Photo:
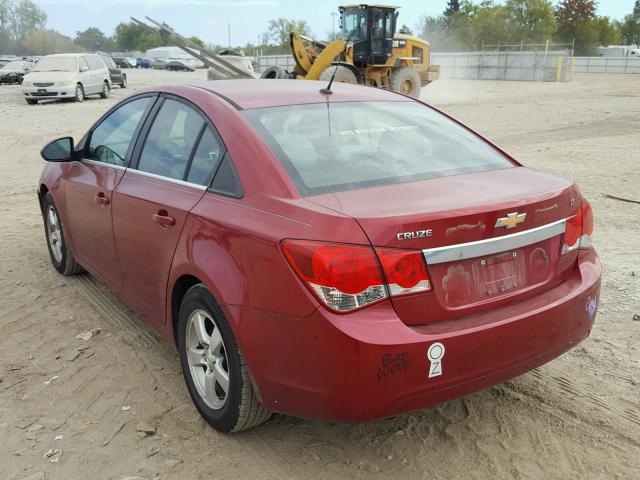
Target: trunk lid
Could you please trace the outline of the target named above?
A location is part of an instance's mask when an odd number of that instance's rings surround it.
[[[425,250],[432,292],[392,298],[394,308],[404,323],[414,325],[456,318],[524,299],[561,283],[569,274],[577,258],[577,252],[560,255],[564,219],[574,215],[579,207],[579,193],[571,180],[521,167],[505,169],[315,196],[308,200],[352,217],[358,222],[374,246]],[[500,218],[503,226],[496,225]]]

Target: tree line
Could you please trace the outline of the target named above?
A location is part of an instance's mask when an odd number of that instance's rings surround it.
[[[597,2],[593,0],[561,0],[555,5],[549,0],[507,0],[499,4],[491,0],[449,0],[445,11],[439,16],[422,16],[416,28],[417,34],[430,41],[435,51],[462,51],[480,49],[484,45],[500,45],[504,48],[516,48],[521,44],[544,43],[548,40],[560,43],[575,44],[575,52],[579,55],[595,54],[598,46],[616,44],[640,44],[640,0],[635,0],[634,10],[620,21],[596,14]],[[44,55],[54,53],[86,51],[142,51],[171,44],[170,40],[133,22],[121,22],[111,35],[107,35],[95,26],[76,32],[74,39],[46,27],[47,15],[31,0],[0,0],[0,54]],[[241,47],[250,55],[258,50],[263,54],[289,53],[289,32],[294,30],[308,36],[312,35],[311,28],[305,20],[278,18],[270,20],[264,33],[256,36],[256,42],[249,42]],[[330,40],[340,37],[339,30],[326,33],[326,38]],[[206,42],[197,37],[190,37],[193,42],[204,47]],[[208,48],[215,51],[228,46],[208,44]],[[404,24],[401,31],[411,32]]]
[[[499,5],[491,0],[477,2],[469,0],[449,0],[445,11],[440,16],[424,16],[420,18],[419,34],[430,42],[434,51],[458,51],[479,50],[485,45],[501,45],[505,48],[517,49],[520,44],[543,44],[548,40],[555,42],[575,45],[575,55],[593,55],[597,53],[597,47],[620,44],[640,44],[640,0],[636,0],[633,12],[620,21],[596,15],[597,5],[596,0],[561,0],[555,5],[549,0],[507,0]]]

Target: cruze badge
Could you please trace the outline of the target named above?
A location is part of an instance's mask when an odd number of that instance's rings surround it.
[[[396,237],[399,241],[403,240],[407,240],[421,238],[432,237],[432,232],[431,228],[426,230],[421,230],[410,232],[406,232],[398,233]]]
[[[509,214],[505,217],[499,218],[496,223],[494,227],[503,227],[507,229],[515,228],[515,227],[524,222],[526,217],[526,213],[520,213],[514,212]]]

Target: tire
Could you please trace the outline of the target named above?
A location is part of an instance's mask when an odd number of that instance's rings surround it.
[[[81,273],[85,270],[82,267],[75,259],[67,241],[60,216],[51,194],[47,193],[44,198],[42,206],[42,212],[47,245],[51,261],[55,269],[61,274],[66,276]]]
[[[101,93],[100,94],[100,98],[105,99],[106,99],[109,97],[110,91],[110,87],[108,82],[106,80],[103,85],[103,88]]]
[[[390,89],[395,92],[410,96],[414,98],[419,98],[421,90],[421,81],[417,70],[409,67],[400,67],[392,72],[390,76],[389,83]]]
[[[84,101],[85,97],[85,93],[82,84],[78,83],[76,86],[75,96],[72,101],[79,103]]]
[[[127,80],[126,75],[123,75],[122,80],[120,84],[120,87],[124,89],[127,88]]]
[[[228,79],[228,76],[223,74],[218,71],[211,68],[210,67],[207,71],[207,80],[211,81],[214,80],[223,80]]]
[[[204,419],[215,429],[225,433],[242,431],[256,426],[264,422],[270,417],[271,413],[259,404],[243,358],[231,329],[221,309],[211,294],[201,283],[190,288],[186,293],[181,303],[177,328],[177,338],[182,370],[189,392],[196,407]],[[224,382],[228,384],[226,392],[223,387]],[[215,338],[219,341],[212,342],[210,338]]]
[[[340,65],[329,67],[322,72],[319,78],[320,81],[330,82],[335,70],[335,75],[334,82],[347,83],[354,84],[358,84],[358,80],[354,72],[350,68]]]
[[[261,74],[260,79],[283,79],[287,78],[287,74],[285,70],[281,67],[277,65],[275,65],[268,68]]]
[[[25,99],[27,104],[32,105],[36,105],[38,102],[38,100],[34,99]]]

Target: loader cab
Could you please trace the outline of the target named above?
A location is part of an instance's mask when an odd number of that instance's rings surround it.
[[[385,64],[392,55],[393,39],[395,31],[397,15],[396,8],[391,6],[371,5],[360,4],[340,7],[342,35],[344,40],[349,39],[353,44],[353,60],[355,67],[364,68],[370,65],[378,65]]]

